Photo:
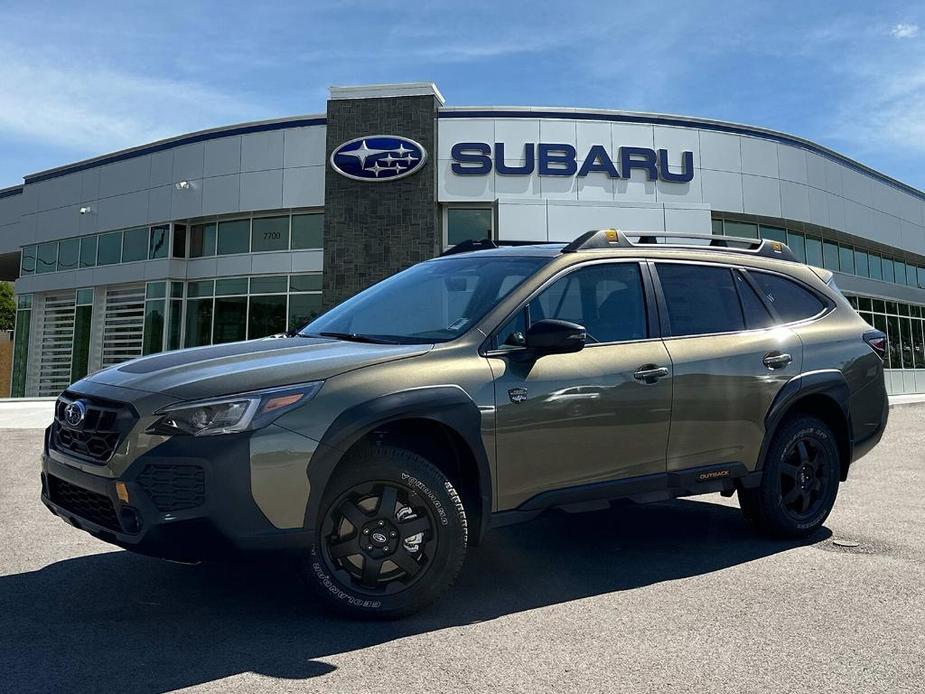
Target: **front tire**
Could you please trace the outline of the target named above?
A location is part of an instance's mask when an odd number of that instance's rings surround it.
[[[759,530],[772,536],[790,538],[806,537],[820,528],[833,508],[837,495],[841,469],[839,451],[832,430],[822,421],[812,416],[798,416],[784,422],[774,435],[767,452],[761,483],[759,487],[751,489],[740,488],[738,492],[740,506],[747,520]]]
[[[395,618],[415,612],[433,601],[453,583],[465,557],[467,538],[467,519],[460,497],[447,477],[429,461],[411,451],[389,446],[377,446],[363,449],[340,464],[325,491],[315,532],[315,540],[305,567],[308,582],[330,607],[350,616],[369,618]]]

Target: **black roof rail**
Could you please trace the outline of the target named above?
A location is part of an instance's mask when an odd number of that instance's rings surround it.
[[[481,239],[468,239],[457,244],[445,250],[440,257],[452,255],[460,253],[476,251],[497,248],[498,246],[495,242],[487,238]]]
[[[561,242],[535,241],[527,240],[495,240],[485,238],[481,239],[468,239],[457,244],[445,250],[440,257],[452,255],[460,253],[471,252],[505,247],[528,246],[532,245],[561,244]]]
[[[658,245],[666,247],[704,249],[713,249],[725,251],[733,251],[797,262],[797,258],[786,244],[772,240],[690,233],[670,232],[635,231],[611,229],[587,231],[562,249],[563,253],[606,248],[634,248],[647,245]],[[684,243],[688,241],[709,241],[709,244]],[[678,239],[679,243],[671,242]]]

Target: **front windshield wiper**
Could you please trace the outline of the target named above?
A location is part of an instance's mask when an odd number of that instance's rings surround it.
[[[376,344],[399,344],[397,341],[380,338],[354,333],[324,331],[317,334],[318,336],[335,338],[347,341]],[[305,337],[314,337],[315,335],[306,334]]]

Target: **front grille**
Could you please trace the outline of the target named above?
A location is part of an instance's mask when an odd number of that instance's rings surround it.
[[[101,464],[109,460],[122,440],[137,420],[137,416],[131,406],[122,403],[81,396],[75,393],[65,392],[57,399],[52,430],[52,441],[54,448],[88,461]],[[74,426],[67,424],[65,417],[65,409],[75,400],[80,400],[86,408],[86,415],[82,422]]]
[[[138,483],[151,499],[159,511],[176,511],[194,508],[203,504],[205,500],[205,478],[204,471],[201,467],[193,465],[147,464],[137,479]]]
[[[79,487],[52,475],[48,475],[48,491],[50,500],[55,504],[81,518],[85,519],[110,530],[120,532],[121,528],[115,510],[111,501],[107,496]]]

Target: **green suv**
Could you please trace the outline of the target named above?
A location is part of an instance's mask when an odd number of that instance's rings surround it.
[[[256,551],[290,552],[302,560],[307,581],[329,603],[352,614],[393,617],[420,609],[452,584],[467,552],[492,527],[529,519],[549,508],[598,509],[618,498],[646,502],[704,493],[737,494],[746,519],[762,532],[788,537],[806,536],[825,522],[851,464],[878,443],[889,414],[882,361],[886,337],[866,324],[834,286],[830,272],[800,264],[785,245],[772,241],[604,230],[585,233],[572,243],[498,246],[491,242],[468,242],[377,283],[288,336],[152,355],[102,370],[74,384],[61,395],[44,442],[41,499],[55,515],[103,540],[140,553],[184,562]]]

